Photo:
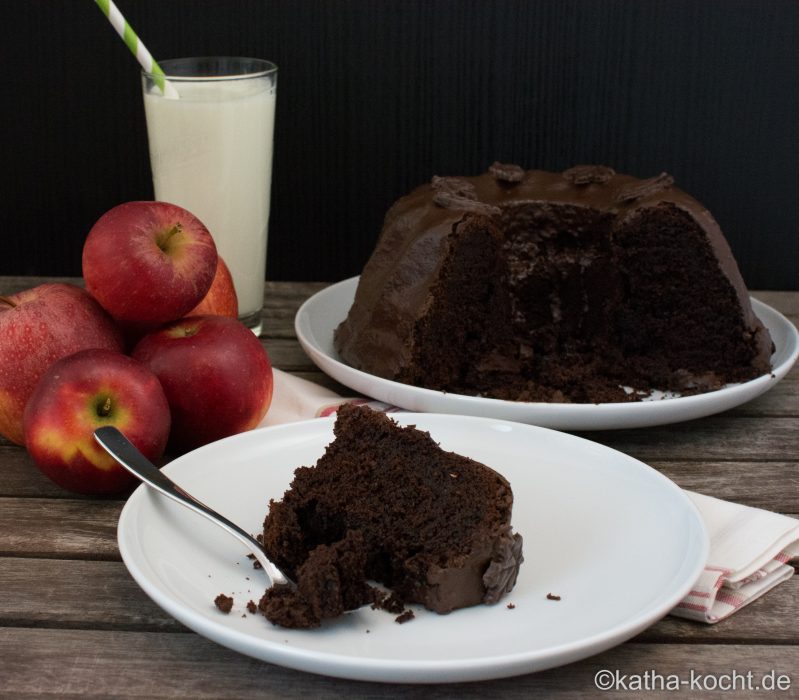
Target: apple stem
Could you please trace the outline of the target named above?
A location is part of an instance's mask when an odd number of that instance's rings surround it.
[[[107,396],[102,406],[99,407],[98,412],[101,417],[104,417],[108,416],[111,410],[111,398]]]
[[[6,296],[0,296],[0,304],[5,304],[14,309],[17,305],[12,299]]]
[[[169,246],[171,238],[182,232],[182,226],[180,223],[176,223],[173,227],[157,236],[156,242],[158,246],[162,251],[166,252]]]

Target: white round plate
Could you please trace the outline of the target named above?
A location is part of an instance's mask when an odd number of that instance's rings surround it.
[[[274,626],[259,614],[245,614],[248,600],[258,601],[267,586],[263,572],[254,569],[239,544],[226,533],[189,510],[141,486],[132,495],[119,518],[118,541],[123,560],[136,581],[159,606],[196,632],[243,654],[303,671],[361,680],[410,683],[470,681],[522,674],[572,662],[627,640],[666,614],[690,589],[704,566],[709,546],[698,511],[678,487],[655,470],[617,451],[568,434],[531,426],[482,418],[431,414],[401,414],[396,421],[426,429],[443,448],[481,460],[509,479],[515,495],[513,526],[524,538],[524,561],[515,589],[496,605],[468,607],[443,616],[414,606],[416,618],[400,626],[391,614],[365,607],[311,630],[288,630]],[[314,464],[332,438],[332,417],[251,431],[203,447],[168,464],[163,470],[185,489],[249,531],[259,532],[271,498],[281,498],[297,466]],[[229,616],[218,611],[212,602],[220,592],[234,597],[235,605]],[[548,592],[562,597],[559,601],[547,600]]]
[[[634,428],[668,424],[703,417],[724,411],[751,400],[772,388],[787,374],[799,355],[799,334],[793,324],[777,311],[752,298],[753,310],[770,331],[776,350],[772,357],[772,372],[744,383],[728,385],[722,389],[702,394],[623,403],[579,404],[518,402],[441,392],[384,379],[350,367],[340,358],[333,345],[333,331],[346,316],[354,298],[359,277],[354,277],[325,288],[307,300],[298,310],[295,320],[296,334],[305,352],[320,369],[335,380],[361,394],[411,411],[483,416],[532,424],[562,430],[601,430]]]

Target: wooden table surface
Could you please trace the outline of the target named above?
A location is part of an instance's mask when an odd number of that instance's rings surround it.
[[[242,656],[191,632],[161,610],[139,588],[122,564],[116,542],[116,525],[124,500],[80,497],[60,489],[39,473],[23,449],[0,438],[0,697],[39,697],[333,698],[504,697],[512,698],[657,697],[799,697],[799,576],[789,580],[726,621],[713,626],[667,617],[624,645],[562,668],[498,681],[453,685],[385,685],[333,679],[283,668]],[[646,461],[684,488],[788,514],[799,515],[799,370],[795,370],[764,397],[724,414],[682,424],[656,428],[585,434],[592,439]],[[265,345],[275,366],[344,391],[316,370],[300,348],[293,333],[293,317],[301,301],[326,285],[310,283],[269,283],[266,290]],[[771,673],[791,676],[791,690],[760,693],[739,688],[725,693],[685,689],[680,692],[599,692],[593,677],[604,668],[628,677],[651,672],[688,679],[691,672],[723,679],[725,674],[752,672],[755,681]],[[799,292],[761,292],[754,295],[787,315],[796,324],[799,319]],[[0,277],[0,294],[7,294],[46,281],[40,278]]]

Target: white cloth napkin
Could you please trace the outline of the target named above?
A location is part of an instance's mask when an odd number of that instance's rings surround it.
[[[697,507],[704,521],[710,540],[710,553],[704,570],[688,595],[671,611],[673,615],[712,624],[725,618],[759,597],[794,574],[794,568],[787,563],[799,555],[799,520],[775,513],[718,499],[693,492],[685,491]],[[387,412],[399,412],[403,410],[378,401],[343,397],[330,390],[303,379],[275,369],[273,402],[261,426],[274,425],[330,415],[343,403],[354,402]]]
[[[327,416],[335,413],[338,406],[344,403],[354,403],[365,405],[387,412],[403,411],[396,407],[377,401],[358,398],[346,398],[324,387],[274,368],[273,373],[274,377],[273,398],[268,412],[258,427],[270,426]]]
[[[708,623],[718,622],[759,597],[778,584],[790,578],[796,570],[786,562],[799,557],[799,521],[783,515],[722,500],[693,492],[686,491],[703,518],[710,540],[710,553],[704,570],[688,595],[672,610],[671,614]]]

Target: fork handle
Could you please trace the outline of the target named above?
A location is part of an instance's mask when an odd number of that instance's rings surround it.
[[[127,439],[123,433],[113,426],[103,426],[94,431],[95,440],[122,466],[146,484],[163,495],[183,505],[217,524],[239,540],[253,552],[273,585],[288,584],[288,580],[275,564],[268,559],[263,551],[261,544],[243,529],[194,497],[179,486],[153,464]]]

